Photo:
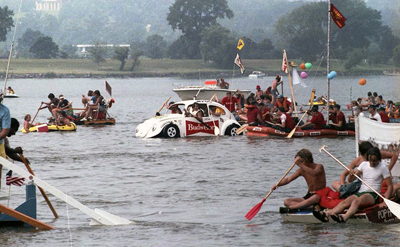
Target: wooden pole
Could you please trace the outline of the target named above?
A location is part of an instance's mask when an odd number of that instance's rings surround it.
[[[327,36],[328,34],[327,41],[327,110],[327,116],[326,120],[328,125],[329,123],[329,109],[330,91],[330,80],[328,76],[328,75],[330,72],[330,42],[331,24],[330,14],[331,10],[331,0],[329,0],[328,3],[328,27]]]
[[[45,200],[52,212],[55,218],[59,218],[58,214],[57,213],[52,205],[45,192],[41,187],[38,187],[41,193]],[[32,170],[25,158],[23,154],[21,152],[20,157],[21,159],[25,165],[28,171],[33,175],[35,175]]]
[[[294,111],[297,112],[296,102],[295,100],[293,88],[292,79],[290,73],[290,66],[287,58],[286,51],[285,49],[284,51],[286,59],[287,66],[288,72],[288,77],[290,89],[292,99],[292,103],[294,108]],[[296,117],[298,117],[298,115],[299,114],[295,113]]]
[[[51,230],[55,229],[55,228],[42,222],[31,217],[21,213],[15,210],[4,205],[0,204],[0,212],[4,213],[12,217],[22,221],[37,228],[47,230]]]

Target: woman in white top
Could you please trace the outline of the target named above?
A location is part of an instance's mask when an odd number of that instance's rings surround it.
[[[362,162],[355,170],[351,170],[349,178],[349,182],[352,182],[355,178],[354,174],[361,176],[365,182],[377,191],[381,190],[383,180],[385,180],[388,188],[385,194],[385,198],[390,198],[393,191],[393,187],[391,177],[389,170],[385,165],[381,163],[381,154],[379,148],[373,147],[367,151],[367,161]],[[348,197],[334,208],[325,213],[322,211],[314,211],[313,213],[315,217],[324,222],[329,220],[328,216],[339,223],[344,223],[360,209],[369,207],[379,202],[379,196],[370,189],[363,183],[358,192],[354,195]],[[347,209],[346,213],[341,215],[345,209]]]

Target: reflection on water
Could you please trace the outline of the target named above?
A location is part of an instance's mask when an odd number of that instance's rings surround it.
[[[277,211],[284,198],[290,196],[303,196],[306,192],[306,184],[302,178],[275,191],[264,204],[259,214],[249,223],[243,216],[267,194],[270,188],[292,164],[294,154],[300,149],[305,147],[313,151],[315,162],[325,164],[328,184],[338,178],[342,167],[317,150],[323,145],[328,145],[328,150],[346,164],[355,156],[354,138],[320,139],[275,139],[249,138],[245,136],[142,140],[133,137],[136,125],[153,116],[170,95],[174,101],[180,101],[172,91],[176,84],[188,85],[199,84],[198,80],[189,81],[173,78],[130,79],[107,79],[113,89],[115,103],[110,110],[111,116],[116,117],[116,126],[95,127],[79,126],[76,132],[18,134],[10,139],[11,146],[22,146],[26,157],[30,159],[34,172],[41,178],[93,209],[98,208],[137,222],[137,225],[110,227],[89,227],[89,217],[52,196],[49,197],[61,218],[56,220],[38,192],[38,218],[56,227],[55,231],[17,230],[0,228],[0,245],[5,246],[139,246],[308,246],[324,243],[354,246],[391,245],[399,241],[397,227],[371,224],[360,227],[356,225],[290,224],[283,223]],[[17,99],[5,99],[4,103],[10,108],[12,115],[22,123],[25,114],[35,114],[41,101],[47,101],[47,93],[62,94],[77,107],[81,107],[81,95],[90,89],[105,92],[103,79],[63,79],[41,80],[24,80],[12,80],[8,82],[21,97]],[[398,100],[399,90],[393,77],[369,77],[364,88],[358,85],[359,77],[332,80],[332,97],[343,106],[350,102],[350,87],[354,98],[376,90],[387,99]],[[326,92],[325,78],[306,79],[307,88],[295,87],[296,101],[306,103],[312,88],[317,88],[317,95]],[[258,83],[264,89],[271,84],[273,77],[255,81],[244,78],[229,80],[232,88],[254,89]],[[11,205],[18,205],[24,192],[21,188],[13,187]],[[38,113],[37,121],[45,122],[50,113],[46,109]]]

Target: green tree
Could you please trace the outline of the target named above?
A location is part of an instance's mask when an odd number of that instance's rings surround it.
[[[57,44],[53,42],[52,38],[48,36],[44,36],[38,38],[35,43],[31,46],[30,51],[30,52],[34,54],[34,58],[46,59],[50,58],[54,58],[57,56],[59,48]]]
[[[77,52],[77,48],[71,44],[67,45],[63,45],[61,48],[61,58],[76,58],[78,57]]]
[[[155,59],[164,58],[166,54],[167,47],[167,43],[162,36],[156,34],[148,37],[146,41],[146,50],[145,55],[150,58]]]
[[[119,70],[122,71],[123,71],[126,61],[127,58],[129,54],[129,48],[127,47],[115,47],[114,52],[114,59],[116,59],[120,61],[121,63]]]
[[[345,69],[349,70],[353,67],[357,65],[359,63],[364,59],[366,58],[365,52],[361,49],[354,49],[353,51],[348,54],[348,56],[347,60],[346,60],[344,65]]]
[[[13,15],[13,11],[8,9],[8,7],[6,6],[3,8],[0,7],[0,41],[5,41],[7,33],[9,32],[14,25],[13,26],[13,21],[12,17]]]
[[[393,57],[394,63],[396,67],[400,68],[400,45],[399,45],[395,47],[393,51]]]
[[[214,62],[217,67],[222,68],[232,68],[235,56],[236,39],[230,35],[230,31],[227,29],[217,24],[205,29],[202,33],[202,42],[200,45],[200,49],[202,56],[202,58],[205,62],[210,61]]]
[[[217,23],[218,18],[222,19],[226,17],[230,19],[234,16],[233,12],[229,7],[226,0],[204,0],[200,1],[196,0],[176,0],[174,4],[169,7],[169,12],[167,16],[168,23],[174,31],[177,29],[181,31],[185,37],[185,40],[189,41],[194,48],[186,51],[187,58],[200,58],[199,46],[201,42],[201,33],[206,28]]]
[[[32,53],[30,53],[30,49],[33,45],[40,37],[44,37],[45,35],[39,31],[33,31],[33,30],[29,28],[23,34],[18,40],[16,47],[17,50],[20,57],[32,57]]]
[[[134,71],[134,69],[140,65],[140,56],[144,55],[143,54],[143,51],[139,50],[134,50],[131,56],[132,58],[132,67],[131,65],[130,71]]]
[[[100,63],[106,61],[105,57],[107,53],[107,49],[106,49],[105,45],[99,42],[96,42],[94,46],[88,51],[94,63],[99,67]]]
[[[286,48],[291,57],[298,57],[311,62],[316,60],[318,54],[326,48],[327,38],[327,10],[328,6],[326,2],[317,2],[303,5],[293,11],[288,15],[282,17],[275,23],[275,30],[279,36],[279,40],[280,48]],[[338,29],[332,21],[331,44],[332,50],[337,51],[337,58],[344,58],[351,50],[359,48],[367,48],[371,42],[378,39],[382,25],[380,13],[376,10],[367,7],[363,0],[336,0],[335,5],[347,19],[345,27]]]

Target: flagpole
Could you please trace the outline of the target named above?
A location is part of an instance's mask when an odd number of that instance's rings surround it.
[[[328,20],[327,43],[327,110],[327,124],[329,124],[329,113],[330,87],[330,80],[328,76],[330,71],[330,42],[331,24],[331,19],[330,15],[331,9],[331,0],[328,0]]]
[[[290,73],[290,68],[289,63],[287,57],[286,50],[282,51],[284,52],[284,56],[286,59],[286,64],[288,71],[288,78],[289,84],[292,100],[292,102],[294,109],[296,117],[298,117],[297,109],[296,104],[295,98],[294,95],[292,80]]]

